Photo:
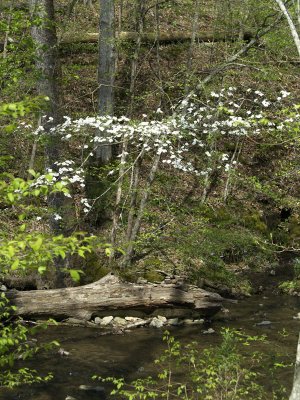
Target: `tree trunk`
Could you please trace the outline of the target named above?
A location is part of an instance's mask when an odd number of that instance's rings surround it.
[[[187,59],[187,66],[186,64],[187,73],[185,85],[185,94],[187,95],[190,91],[191,90],[190,85],[190,81],[193,76],[192,66],[193,62],[194,50],[199,22],[199,0],[195,0],[194,5],[194,12],[190,42],[190,46]]]
[[[139,310],[148,313],[158,308],[168,308],[175,309],[182,308],[191,309],[202,315],[211,315],[217,312],[221,307],[222,297],[217,294],[208,292],[195,286],[179,284],[168,284],[164,283],[160,284],[139,284],[123,282],[111,273],[95,283],[83,286],[70,288],[47,290],[38,290],[18,292],[14,290],[7,292],[7,296],[16,307],[16,314],[31,317],[53,317],[59,319],[70,317],[81,318],[87,320],[98,313],[102,315],[107,312],[106,315],[115,310]]]
[[[57,39],[54,18],[54,9],[53,0],[30,0],[30,5],[31,15],[40,19],[40,24],[32,27],[32,37],[36,46],[36,66],[40,75],[38,86],[38,90],[40,95],[48,98],[48,106],[43,112],[44,117],[41,122],[47,132],[53,127],[61,122],[61,99],[59,89],[59,81],[61,77],[61,69],[58,57]],[[57,160],[59,151],[58,150],[59,146],[52,141],[48,147],[48,157],[49,159],[48,166],[52,167],[52,164]]]
[[[136,39],[133,56],[131,64],[131,78],[129,90],[129,95],[130,99],[129,108],[128,112],[130,117],[132,116],[134,97],[135,88],[135,84],[137,76],[138,63],[141,46],[142,40],[142,36],[144,28],[145,8],[145,0],[138,0],[136,6]]]
[[[282,0],[275,0],[275,1],[278,5],[286,19],[288,23],[290,31],[297,49],[300,58],[300,39],[299,34],[290,14],[285,4]]]
[[[299,336],[297,350],[295,367],[294,378],[292,392],[290,396],[289,400],[299,400],[300,398],[300,334]]]
[[[110,263],[112,263],[114,259],[116,247],[118,227],[121,213],[121,209],[120,205],[121,205],[122,194],[123,184],[125,172],[125,168],[128,146],[128,140],[123,135],[123,141],[121,157],[119,169],[119,180],[116,195],[115,205],[113,215],[112,222],[111,237],[111,252],[109,258]]]
[[[32,16],[38,18],[42,21],[40,25],[32,27],[32,37],[36,46],[36,67],[40,75],[38,85],[38,89],[39,95],[48,99],[47,106],[42,112],[43,116],[40,121],[40,123],[48,135],[46,147],[46,167],[56,169],[55,163],[59,158],[59,150],[60,146],[59,139],[51,129],[57,125],[62,121],[61,110],[61,98],[59,88],[59,81],[61,77],[61,70],[58,55],[56,31],[54,21],[54,9],[53,0],[30,0],[31,12]]]
[[[155,178],[158,169],[161,156],[160,154],[156,154],[150,171],[147,180],[146,185],[142,193],[138,210],[136,210],[137,214],[134,221],[135,222],[131,221],[132,227],[125,254],[120,265],[124,268],[129,266],[131,262],[134,250],[135,242],[137,238],[138,234],[140,230],[141,224],[148,198],[150,193],[150,189]],[[128,233],[129,231],[129,223],[128,225]]]
[[[100,33],[99,42],[99,58],[98,77],[99,89],[98,112],[100,116],[113,115],[114,109],[114,90],[115,68],[115,25],[114,0],[100,0],[100,18],[99,29]],[[112,147],[109,143],[98,147],[96,151],[96,156],[100,163],[105,164],[111,160],[112,156]],[[105,135],[104,131],[101,135]]]
[[[41,22],[33,27],[31,32],[36,48],[36,67],[39,74],[38,91],[39,95],[47,99],[46,105],[40,116],[39,123],[43,127],[47,137],[45,149],[46,168],[50,168],[55,172],[58,168],[56,163],[59,159],[61,145],[59,136],[53,130],[62,120],[61,100],[59,83],[61,76],[61,69],[58,54],[57,40],[55,24],[55,17],[53,0],[30,0],[30,11],[33,18],[38,18]],[[50,225],[53,233],[56,235],[63,233],[63,226],[55,216],[55,214],[63,215],[64,197],[62,193],[53,193],[48,198],[48,204],[53,210],[52,217],[50,217]],[[60,263],[57,259],[56,284],[62,287],[62,275],[60,272]]]

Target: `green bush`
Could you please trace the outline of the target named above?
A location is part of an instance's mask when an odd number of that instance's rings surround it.
[[[259,371],[264,355],[253,350],[251,354],[244,355],[242,348],[258,341],[266,341],[265,336],[248,336],[239,331],[224,328],[221,333],[222,341],[220,345],[200,350],[198,343],[183,345],[167,332],[164,337],[167,348],[155,363],[159,367],[156,377],[139,378],[127,384],[123,378],[110,377],[106,378],[94,376],[93,379],[98,379],[106,383],[112,384],[114,388],[111,392],[112,398],[134,400],[160,399],[209,400],[240,400],[281,399],[284,394],[284,390],[279,384],[275,384],[266,391],[260,382],[261,375]],[[276,363],[276,366],[285,366],[280,363]]]
[[[49,350],[59,345],[56,341],[41,345],[39,345],[34,337],[38,330],[47,328],[47,323],[37,326],[29,327],[22,322],[22,320],[8,321],[15,308],[9,304],[8,300],[3,293],[0,298],[0,387],[7,387],[12,388],[24,384],[28,384],[46,382],[52,379],[53,375],[50,373],[44,376],[40,376],[37,371],[23,366],[24,361],[33,357],[39,352],[43,350]]]

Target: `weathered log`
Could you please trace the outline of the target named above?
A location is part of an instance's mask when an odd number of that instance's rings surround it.
[[[170,45],[180,43],[190,42],[191,38],[191,32],[183,32],[161,33],[157,40],[157,34],[153,32],[144,32],[141,39],[143,45],[152,44],[159,40],[160,45]],[[97,44],[99,39],[99,34],[86,32],[79,35],[73,34],[65,34],[60,41],[60,48],[62,49],[66,46],[74,44],[82,44],[86,43],[91,44]],[[216,33],[206,32],[198,32],[195,38],[196,42],[208,43],[221,42],[234,42],[241,39],[239,34]],[[120,42],[134,42],[137,40],[138,32],[124,32],[126,31],[118,33],[117,38]],[[247,42],[253,37],[252,32],[245,32],[242,39]],[[3,51],[3,43],[0,42],[0,51]]]
[[[28,2],[24,1],[19,1],[13,0],[15,1],[9,0],[1,0],[0,7],[0,11],[7,11],[11,10],[12,7],[14,11],[15,10],[28,10],[29,6],[28,7]]]
[[[167,284],[141,284],[122,282],[119,278],[112,274],[108,274],[103,278],[96,282],[83,286],[59,289],[47,290],[20,291],[12,290],[7,293],[7,296],[16,307],[16,314],[28,317],[53,317],[58,319],[62,319],[68,317],[73,317],[88,320],[99,312],[107,311],[108,316],[111,311],[118,310],[139,310],[147,312],[151,312],[157,308],[182,308],[191,309],[200,314],[205,315],[211,315],[217,312],[221,307],[222,297],[215,293],[211,293],[191,285]]]
[[[154,43],[157,39],[160,44],[164,45],[177,43],[188,42],[191,40],[191,32],[171,32],[173,33],[165,32],[167,33],[161,32],[158,39],[157,37],[157,33],[153,32],[144,32],[141,39],[143,44]],[[224,32],[216,33],[207,32],[203,31],[196,34],[195,40],[199,42],[233,42],[241,39],[238,33],[234,34]],[[99,33],[87,33],[89,32],[78,35],[65,35],[61,41],[61,45],[67,44],[84,43],[98,43],[99,37]],[[136,41],[139,34],[138,32],[122,31],[117,36],[117,40],[124,41]],[[253,36],[251,32],[245,32],[243,36],[242,40],[249,41]]]

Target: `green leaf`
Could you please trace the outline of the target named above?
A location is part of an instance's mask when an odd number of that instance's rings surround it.
[[[35,189],[33,192],[33,195],[37,197],[40,195],[40,190],[39,189]]]
[[[18,217],[19,221],[23,221],[25,219],[26,215],[23,213],[24,214],[20,214]]]
[[[53,175],[51,174],[47,174],[46,173],[45,178],[48,182],[51,182],[53,179]]]
[[[78,255],[83,258],[85,258],[85,251],[81,249],[78,250]]]
[[[20,232],[24,232],[26,228],[26,224],[22,224],[19,228],[19,230]]]
[[[9,103],[11,104],[8,104],[8,109],[12,111],[18,110],[17,109],[17,105],[13,103]]]
[[[10,246],[7,247],[9,248],[7,248],[9,256],[12,257],[15,255],[15,251],[14,247]]]
[[[12,193],[8,193],[7,196],[10,202],[13,203],[15,199],[14,195]]]
[[[11,266],[11,270],[15,270],[18,269],[20,262],[20,260],[18,259],[16,259]]]
[[[60,255],[62,259],[65,259],[66,255],[65,251],[62,249],[58,249],[58,251],[57,251],[59,255]]]
[[[30,174],[34,177],[36,177],[36,173],[33,169],[29,169],[28,172]]]
[[[42,266],[38,267],[38,271],[41,275],[42,274],[46,271],[46,267],[45,266]]]
[[[35,251],[38,251],[40,249],[43,242],[43,238],[42,237],[38,237],[36,241],[34,242],[32,242],[29,244],[31,248]]]
[[[73,280],[77,282],[81,281],[80,280],[80,273],[78,273],[83,271],[76,270],[70,269],[72,270],[69,270],[70,275]]]

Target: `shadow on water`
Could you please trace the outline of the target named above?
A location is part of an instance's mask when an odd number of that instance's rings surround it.
[[[41,334],[44,341],[57,339],[63,348],[71,354],[66,357],[60,356],[56,351],[49,354],[39,355],[30,363],[32,367],[42,372],[53,371],[55,377],[49,384],[31,386],[8,391],[0,390],[0,400],[65,400],[67,395],[73,396],[78,400],[100,400],[104,397],[99,393],[86,392],[79,390],[79,385],[98,385],[91,381],[91,376],[95,374],[105,376],[120,376],[130,379],[134,378],[141,367],[146,375],[155,373],[153,361],[164,347],[162,340],[163,331],[156,329],[138,329],[128,334],[103,336],[100,331],[92,328],[68,327],[52,327]],[[209,324],[217,333],[209,335],[203,333],[204,326],[195,326],[183,328],[175,328],[171,330],[172,334],[184,342],[196,341],[202,346],[215,345],[220,339],[220,331],[222,327],[227,327],[244,330],[248,335],[257,335],[266,334],[270,343],[265,349],[264,344],[260,344],[260,351],[270,352],[270,346],[274,352],[280,354],[285,362],[289,363],[294,361],[300,321],[293,318],[300,310],[300,298],[278,295],[267,291],[262,295],[255,295],[247,299],[242,300],[235,304],[230,303],[226,304],[227,312],[217,314]],[[289,367],[281,372],[281,379],[286,383],[288,388],[292,386],[293,368]],[[259,325],[263,321],[268,321],[271,323]],[[264,380],[268,381],[267,371]]]

